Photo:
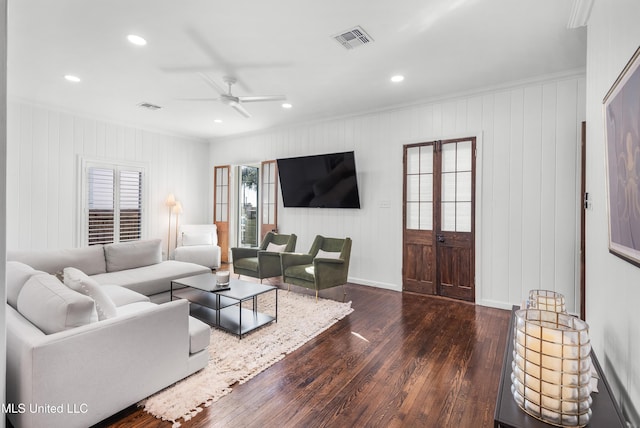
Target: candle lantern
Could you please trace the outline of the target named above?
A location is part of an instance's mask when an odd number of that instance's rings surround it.
[[[564,295],[553,291],[545,290],[531,290],[529,293],[529,302],[531,308],[556,312],[566,312],[565,300]]]
[[[535,309],[528,309],[515,311],[514,336],[514,347],[511,380],[513,397],[520,408],[532,416],[552,425],[567,427],[582,427],[588,424],[591,416],[591,348],[588,333],[588,325],[583,321],[569,314]]]

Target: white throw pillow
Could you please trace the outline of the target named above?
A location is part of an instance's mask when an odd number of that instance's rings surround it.
[[[329,252],[319,249],[317,255],[316,253],[316,258],[335,259],[340,259],[340,252]]]
[[[92,298],[95,302],[98,320],[103,320],[115,317],[117,313],[116,305],[108,295],[96,281],[92,279],[83,272],[77,269],[69,267],[64,269],[64,284],[73,290]]]
[[[211,233],[186,233],[186,232],[182,234],[182,246],[206,245],[213,245],[213,239]]]
[[[85,325],[90,323],[95,304],[92,299],[69,288],[60,282],[55,276],[47,274],[38,274],[33,276],[27,281],[18,295],[17,304],[18,311],[33,324],[46,334],[50,334]]]
[[[266,251],[273,252],[278,252],[276,253],[284,252],[285,248],[286,248],[287,244],[278,245],[270,242],[267,246]]]

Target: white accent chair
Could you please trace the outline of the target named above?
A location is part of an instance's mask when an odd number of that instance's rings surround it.
[[[215,224],[202,224],[198,225],[181,225],[177,241],[177,246],[174,252],[174,260],[193,263],[208,267],[212,269],[219,269],[221,262],[221,249],[218,244],[217,228]]]

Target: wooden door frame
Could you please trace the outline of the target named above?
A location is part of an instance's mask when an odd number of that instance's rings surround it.
[[[471,247],[471,260],[472,270],[470,280],[470,284],[473,292],[469,299],[452,295],[446,295],[442,282],[440,263],[436,265],[437,285],[437,295],[449,297],[476,303],[476,255],[477,251],[476,242],[476,185],[477,167],[476,163],[477,143],[476,137],[465,137],[463,138],[452,138],[439,140],[438,145],[438,151],[442,153],[442,148],[443,144],[457,143],[471,141],[472,145],[471,162],[471,195],[472,199],[471,212],[471,229],[470,233]],[[441,228],[442,224],[441,198],[438,198],[438,204],[434,208],[434,216],[437,220],[437,223]],[[434,180],[438,180],[441,189],[442,172],[441,163],[434,171],[435,175]],[[444,231],[440,228],[435,234],[434,239],[434,244],[438,239],[438,235],[451,234],[459,233],[457,232]],[[441,251],[441,246],[436,246],[437,251]]]
[[[431,140],[422,142],[403,145],[403,179],[402,208],[403,212],[402,219],[402,282],[401,286],[403,291],[429,294],[436,295],[438,294],[436,283],[437,268],[433,267],[433,277],[430,285],[428,285],[429,281],[413,281],[406,283],[405,259],[407,248],[406,244],[407,218],[407,202],[406,198],[407,192],[407,153],[408,149],[432,145],[434,153],[437,145],[437,140]],[[435,232],[433,229],[430,231],[421,231],[425,236],[415,242],[415,244],[431,242],[431,248],[435,248]],[[424,270],[421,276],[424,280]],[[433,171],[434,179],[435,181],[435,171]],[[429,268],[423,266],[422,269]],[[429,289],[424,289],[429,286]]]
[[[219,245],[221,248],[221,261],[225,263],[229,262],[228,252],[229,246],[229,233],[230,211],[230,206],[231,190],[233,187],[231,183],[231,165],[220,165],[218,166],[214,166],[214,180],[213,187],[214,185],[213,204],[213,222],[217,227]],[[218,218],[217,213],[217,170],[227,168],[227,187],[226,216],[227,222],[219,222],[215,220]]]
[[[278,177],[277,160],[269,160],[267,161],[262,161],[260,168],[260,191],[261,195],[260,200],[260,209],[259,213],[260,219],[260,234],[259,245],[269,231],[277,232],[278,198]],[[265,198],[268,198],[269,193],[264,188],[264,175],[265,167],[268,163],[274,170],[274,176],[273,191],[275,200],[273,217],[274,215],[274,223],[268,224],[263,223],[264,217],[264,212]]]
[[[417,283],[407,287],[405,283],[405,264],[404,260],[406,248],[405,246],[407,218],[407,203],[406,199],[407,187],[407,149],[422,146],[433,145],[434,153],[441,150],[443,143],[457,143],[467,141],[472,141],[472,204],[471,211],[472,221],[470,235],[472,256],[470,261],[471,269],[469,281],[472,291],[469,299],[460,298],[467,301],[477,302],[476,297],[479,293],[480,285],[477,279],[480,274],[481,269],[479,249],[481,245],[480,235],[477,231],[481,229],[481,212],[476,208],[481,201],[482,165],[481,159],[478,155],[481,151],[481,145],[482,139],[481,135],[464,133],[464,136],[451,137],[440,139],[426,139],[422,142],[403,144],[403,170],[402,225],[403,240],[402,245],[402,290],[412,292]],[[443,232],[435,227],[441,228],[441,198],[434,199],[433,213],[434,217],[431,233],[432,248],[437,252],[439,247],[436,241]],[[435,264],[431,294],[442,295],[441,274],[440,268]],[[433,181],[441,183],[441,163],[433,169]]]
[[[588,207],[588,195],[586,191],[586,121],[581,123],[581,180],[581,186],[580,231],[580,318],[586,321],[586,236],[586,210]]]

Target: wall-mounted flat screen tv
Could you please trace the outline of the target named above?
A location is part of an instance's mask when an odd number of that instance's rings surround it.
[[[360,208],[360,204],[356,173],[354,151],[347,152],[288,158],[277,159],[278,170],[284,207],[350,208]]]

